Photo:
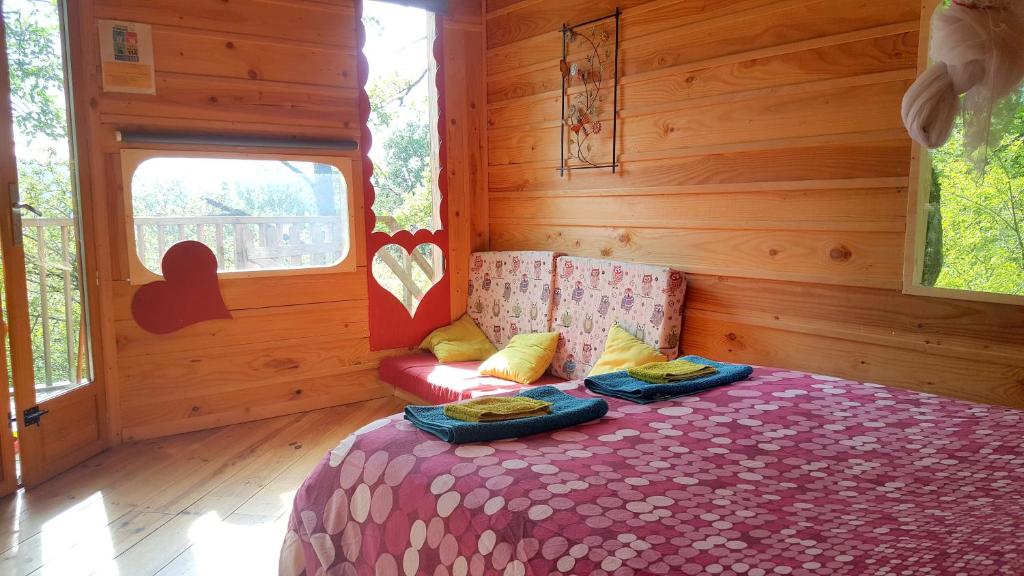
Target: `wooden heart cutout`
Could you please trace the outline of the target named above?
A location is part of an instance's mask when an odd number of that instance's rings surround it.
[[[141,328],[154,334],[164,334],[176,331],[190,325],[209,320],[232,318],[219,290],[216,256],[206,245],[196,241],[183,241],[170,247],[162,258],[161,267],[165,279],[147,284],[137,290],[132,301],[132,315]]]
[[[421,243],[410,252],[398,244],[389,244],[381,247],[373,257],[372,272],[377,283],[405,306],[410,316],[414,317],[419,306],[428,292],[440,281],[444,271],[443,256],[439,247],[431,243]]]

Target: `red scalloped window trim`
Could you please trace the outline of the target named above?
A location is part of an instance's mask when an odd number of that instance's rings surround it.
[[[436,35],[433,46],[433,54],[437,64],[435,80],[438,111],[437,119],[439,172],[436,176],[440,195],[439,213],[441,226],[439,230],[400,231],[394,234],[375,232],[376,216],[373,210],[375,191],[371,182],[373,166],[368,154],[372,146],[372,136],[368,123],[371,108],[366,88],[369,70],[369,63],[363,51],[366,35],[362,20],[363,4],[360,0],[356,5],[356,20],[358,47],[359,100],[361,124],[362,175],[363,181],[366,246],[369,334],[371,350],[385,350],[418,345],[433,329],[451,322],[450,279],[447,263],[449,251],[447,200],[448,182],[446,168],[447,164],[445,87],[444,74],[444,37],[443,16],[435,15]],[[427,291],[412,316],[401,301],[377,282],[372,273],[372,258],[380,248],[395,243],[411,253],[414,248],[423,243],[435,244],[444,255],[445,267],[442,277]]]

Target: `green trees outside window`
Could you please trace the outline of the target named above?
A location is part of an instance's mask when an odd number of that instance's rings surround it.
[[[931,152],[931,169],[924,267],[921,281],[925,286],[1024,296],[1024,105],[1024,90],[1019,90],[1000,104],[1004,111],[1016,111],[1012,114],[995,114],[986,168],[983,175],[977,172],[963,153],[963,122],[958,118],[951,140],[944,146]]]

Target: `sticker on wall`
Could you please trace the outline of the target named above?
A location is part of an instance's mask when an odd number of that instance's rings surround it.
[[[195,241],[184,241],[170,247],[162,259],[162,271],[165,279],[142,286],[135,294],[132,303],[132,315],[141,328],[154,334],[166,334],[203,321],[219,319],[230,319],[231,315],[223,300],[218,283],[217,273],[218,263],[215,255],[206,245]]]
[[[101,56],[101,67],[103,90],[109,92],[155,94],[156,90],[151,25],[118,21],[100,20],[98,24]]]

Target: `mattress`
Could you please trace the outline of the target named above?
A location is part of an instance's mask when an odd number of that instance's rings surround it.
[[[609,398],[610,413],[599,421],[567,430],[486,444],[450,445],[412,427],[398,415],[370,424],[348,438],[323,459],[297,493],[282,550],[280,570],[284,576],[425,574],[430,575],[668,574],[779,575],[1024,575],[1024,412],[800,372],[758,367],[750,380],[672,401],[640,406]],[[580,396],[589,394],[577,380],[559,386]]]

